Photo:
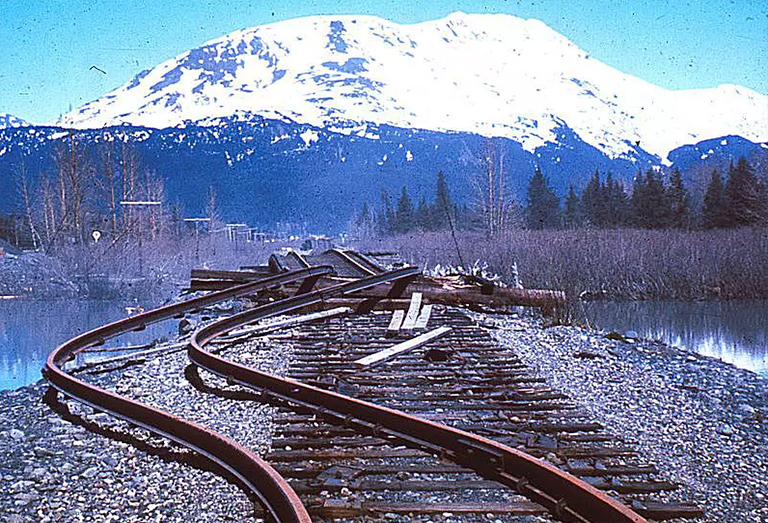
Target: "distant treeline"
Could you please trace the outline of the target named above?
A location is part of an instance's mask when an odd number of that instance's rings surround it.
[[[435,197],[430,203],[423,196],[415,205],[404,186],[396,202],[386,191],[382,194],[380,207],[373,212],[366,202],[351,224],[351,232],[360,237],[395,235],[419,231],[424,232],[443,231],[452,227],[458,230],[485,231],[493,234],[514,228],[541,229],[566,229],[586,227],[602,229],[630,228],[643,229],[712,229],[768,224],[768,190],[743,156],[736,164],[730,166],[725,179],[717,170],[713,170],[701,205],[695,208],[679,171],[675,169],[666,181],[660,172],[651,169],[636,176],[631,187],[627,188],[609,173],[603,179],[596,171],[580,195],[572,185],[562,202],[541,171],[536,169],[529,181],[525,205],[520,205],[505,196],[503,181],[497,179],[498,173],[489,172],[487,177],[477,177],[475,200],[468,205],[457,205],[451,198],[443,173],[438,173]]]

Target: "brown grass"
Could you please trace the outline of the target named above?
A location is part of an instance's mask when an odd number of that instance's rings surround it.
[[[643,299],[768,298],[768,228],[746,228],[734,230],[695,231],[615,230],[512,231],[490,238],[478,233],[460,232],[458,242],[466,265],[478,260],[486,261],[492,270],[506,280],[510,277],[512,264],[516,261],[523,286],[530,288],[564,289],[572,298],[585,292],[592,295],[605,294],[610,297]],[[399,251],[409,262],[431,267],[437,263],[458,265],[458,257],[449,233],[419,233],[357,243],[360,249]]]

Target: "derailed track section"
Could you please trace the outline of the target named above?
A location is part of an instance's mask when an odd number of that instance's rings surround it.
[[[366,290],[379,284],[414,277],[413,268],[371,276],[261,306],[214,323],[198,331],[193,338],[189,352],[190,359],[200,367],[244,386],[264,392],[287,403],[337,420],[366,433],[393,438],[406,444],[446,458],[512,489],[544,507],[556,517],[564,521],[593,522],[644,522],[643,518],[626,506],[592,486],[531,455],[490,439],[389,408],[289,379],[279,378],[226,360],[205,349],[206,345],[217,337],[245,324],[274,315],[291,312],[324,300]]]
[[[661,473],[629,444],[605,431],[590,413],[578,407],[564,395],[553,390],[509,348],[496,344],[487,329],[468,316],[462,309],[434,306],[431,316],[432,327],[395,332],[389,329],[391,314],[378,313],[338,317],[320,324],[307,324],[291,333],[292,357],[287,377],[478,434],[544,459],[623,502],[645,517],[656,519],[701,517],[701,509],[681,500],[675,484],[664,479]],[[487,513],[512,516],[532,513],[532,506],[512,497],[509,489],[458,465],[450,466],[438,457],[416,448],[404,448],[396,438],[348,427],[336,419],[285,407],[275,419],[276,428],[271,451],[266,457],[303,498],[311,515],[321,517],[399,514],[476,514],[482,521]],[[451,327],[449,333],[426,346],[372,367],[361,367],[354,362],[438,326]],[[270,340],[263,340],[245,350],[269,351]],[[233,346],[227,354],[238,355],[244,348]]]
[[[53,387],[64,394],[98,410],[106,412],[168,438],[198,452],[226,469],[241,481],[253,495],[260,499],[269,514],[280,522],[309,523],[311,519],[294,491],[277,472],[256,454],[232,441],[206,428],[145,404],[115,394],[82,381],[63,370],[64,364],[84,349],[101,344],[108,338],[128,331],[142,329],[148,324],[174,317],[226,300],[251,294],[296,281],[312,281],[331,272],[330,267],[316,267],[282,274],[156,309],[94,329],[68,341],[50,353],[42,374]]]

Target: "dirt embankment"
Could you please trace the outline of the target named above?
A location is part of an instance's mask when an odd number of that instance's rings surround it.
[[[0,299],[8,297],[21,297],[39,299],[81,298],[104,299],[124,299],[143,298],[147,296],[158,296],[166,299],[176,295],[186,282],[180,277],[148,269],[147,274],[142,277],[119,277],[103,274],[86,276],[73,274],[65,264],[54,258],[41,253],[13,253],[6,251],[0,258]]]
[[[81,289],[67,276],[67,272],[63,265],[56,260],[41,253],[18,253],[4,252],[4,256],[0,256],[0,297],[9,296],[19,296],[39,298],[57,298],[74,297],[81,294]]]

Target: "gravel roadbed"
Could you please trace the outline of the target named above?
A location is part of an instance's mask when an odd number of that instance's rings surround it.
[[[705,509],[705,522],[768,522],[768,381],[759,375],[712,358],[650,340],[636,340],[571,326],[546,327],[540,318],[475,314],[476,321],[491,328],[497,342],[511,348],[552,387],[566,394],[577,404],[583,407],[610,432],[619,436],[656,464],[662,476],[681,485],[672,495],[673,499],[694,502]]]
[[[554,388],[561,391],[659,467],[661,474],[682,486],[669,498],[695,502],[706,509],[706,522],[768,522],[768,382],[753,373],[656,342],[641,340],[608,340],[602,333],[569,326],[546,327],[538,318],[475,314],[477,322],[491,329],[497,341],[510,347]],[[206,469],[189,451],[74,402],[67,402],[80,424],[63,418],[42,401],[47,386],[40,382],[14,391],[0,391],[0,475],[4,487],[0,492],[0,523],[48,522],[174,522],[255,521],[252,503],[238,487]],[[84,380],[169,411],[218,431],[263,455],[269,448],[275,407],[247,401],[238,401],[199,391],[184,377],[188,361],[185,351],[148,356],[145,361],[98,374],[80,373]],[[284,373],[293,348],[285,332],[268,340],[250,341],[228,349],[225,357],[277,374]],[[209,386],[232,389],[222,380],[202,371],[203,381]],[[94,431],[113,431],[111,438]],[[451,518],[433,517],[432,521],[447,521]]]
[[[253,505],[240,488],[210,471],[201,469],[206,464],[184,448],[72,401],[66,402],[71,412],[101,430],[115,431],[124,441],[102,435],[64,419],[42,401],[47,385],[42,382],[13,391],[0,391],[0,444],[4,445],[0,459],[0,476],[4,485],[0,497],[0,523],[53,522],[188,522],[255,521]],[[185,378],[184,371],[189,363],[185,350],[153,357],[137,365],[97,375],[77,374],[81,379],[204,425],[261,454],[269,448],[274,407],[245,401],[234,401],[196,390]],[[237,346],[238,359],[263,370],[278,374],[282,373],[290,346],[283,343],[272,343],[269,351],[258,350],[253,341]],[[223,380],[201,370],[201,375],[206,385],[228,389]]]

